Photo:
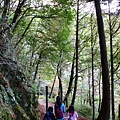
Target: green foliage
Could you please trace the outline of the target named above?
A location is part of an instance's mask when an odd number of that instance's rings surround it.
[[[72,6],[75,1],[73,0],[63,0],[65,1],[61,0],[53,0],[53,2],[55,2],[59,4],[59,5],[63,5],[64,6],[69,5],[70,6],[71,4]]]
[[[116,117],[115,120],[120,120],[120,118]],[[112,119],[111,118],[111,120],[112,120]]]
[[[79,115],[84,117],[89,118],[91,119],[92,117],[92,107],[90,107],[90,106],[85,104],[81,104],[81,106],[80,104],[78,108],[76,105],[76,109],[78,110]]]
[[[9,120],[7,119],[11,120],[15,120],[13,116],[12,115],[12,114],[9,114],[9,112],[5,110],[3,111],[0,110],[0,119],[3,120]],[[4,107],[4,106],[3,105],[3,107]],[[14,115],[15,114],[13,114],[13,115]]]
[[[1,92],[0,97],[0,102],[2,103],[0,107],[0,120],[3,116],[6,120],[6,116],[7,117],[12,120],[13,119],[12,115],[17,114],[26,119],[30,119],[27,117],[31,114],[35,117],[38,111],[32,107],[37,104],[37,99],[36,95],[38,91],[37,84],[38,84],[39,76],[41,77],[42,81],[47,80],[52,81],[55,75],[57,66],[59,61],[61,61],[62,80],[65,85],[63,85],[63,90],[67,89],[65,81],[65,77],[67,73],[70,74],[72,58],[74,51],[74,43],[75,37],[74,33],[75,26],[74,19],[76,14],[75,7],[76,1],[72,0],[52,0],[50,5],[49,3],[41,4],[40,0],[34,1],[34,6],[31,0],[31,7],[29,2],[27,0],[25,5],[21,9],[21,13],[18,17],[17,22],[14,23],[10,29],[8,28],[4,35],[6,38],[0,40],[0,46],[3,46],[2,41],[8,42],[5,48],[10,48],[7,50],[11,52],[10,57],[16,61],[15,64],[20,65],[22,71],[27,79],[23,79],[23,76],[18,73],[11,65],[12,64],[8,65],[8,60],[6,63],[6,59],[2,60],[5,56],[1,60],[0,65],[7,64],[10,68],[5,66],[1,67],[0,71],[3,75],[7,75],[7,83],[9,83],[9,88],[6,89],[6,81],[0,80],[0,88]],[[93,46],[94,59],[95,75],[96,84],[98,81],[98,77],[102,72],[98,72],[101,66],[100,61],[99,39],[97,33],[96,17],[94,14],[91,23],[91,14],[84,11],[84,8],[81,8],[79,15],[79,77],[79,84],[78,92],[80,88],[84,91],[80,97],[85,98],[88,93],[88,83],[87,85],[88,74],[91,74],[91,61],[92,63],[91,52],[91,42]],[[120,49],[119,37],[120,39],[119,26],[120,17],[112,15],[111,17],[113,37],[113,44],[114,70],[115,68],[114,76],[116,81],[115,84],[119,82],[120,76],[119,71]],[[13,2],[9,4],[15,6],[7,9],[7,15],[2,22],[2,30],[11,23],[13,19],[17,4]],[[77,105],[76,107],[80,115],[90,118],[92,117],[92,108],[86,105]],[[109,30],[108,14],[104,16],[106,39],[107,41],[108,55],[110,55],[109,38],[110,31]],[[38,72],[35,83],[32,85],[32,80],[35,74],[37,63],[38,65]],[[117,104],[120,101],[117,99],[117,95],[120,95],[120,91],[116,90],[115,95],[115,100]],[[3,9],[3,4],[0,4],[1,18]],[[69,103],[72,99],[72,90],[70,94]],[[6,51],[0,51],[0,55],[2,53],[6,54]],[[9,72],[13,68],[14,73]],[[15,49],[14,46],[18,43],[19,43]],[[110,65],[110,57],[108,56],[109,63]],[[91,32],[93,32],[93,36],[91,36]],[[117,89],[120,87],[115,85]],[[30,26],[27,25],[31,22]],[[13,76],[17,74],[17,77]],[[33,16],[35,18],[32,20]],[[92,26],[92,31],[90,30]],[[89,68],[90,72],[88,73]],[[98,84],[95,85],[98,86]]]

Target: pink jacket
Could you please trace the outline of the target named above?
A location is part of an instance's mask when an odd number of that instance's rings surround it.
[[[70,115],[69,111],[68,114],[68,120],[77,120],[78,116],[78,115],[77,111],[74,111],[73,115]]]

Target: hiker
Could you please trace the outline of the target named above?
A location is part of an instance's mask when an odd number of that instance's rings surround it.
[[[61,102],[61,97],[59,96],[56,97],[55,108],[54,106],[55,113],[57,120],[64,120],[65,112],[66,114],[66,109],[64,103]]]
[[[70,105],[68,111],[68,118],[67,116],[68,120],[77,120],[78,116],[78,114],[76,110],[75,110],[73,105]]]
[[[43,120],[56,120],[55,116],[53,112],[53,107],[51,106],[49,106],[47,111],[43,118]]]

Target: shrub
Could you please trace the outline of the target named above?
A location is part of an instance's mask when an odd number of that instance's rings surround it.
[[[84,104],[83,104],[79,106],[79,109],[78,106],[76,107],[78,111],[79,116],[86,117],[86,118],[90,118],[91,120],[92,116],[92,107],[88,105]]]

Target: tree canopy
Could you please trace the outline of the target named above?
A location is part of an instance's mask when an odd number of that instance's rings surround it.
[[[41,94],[45,94],[44,86],[49,85],[49,93],[51,90],[51,94],[57,95],[60,94],[65,102],[69,101],[68,105],[72,103],[72,98],[75,90],[75,105],[78,99],[78,105],[84,102],[90,106],[94,106],[93,102],[96,104],[95,113],[101,109],[102,98],[106,96],[107,92],[103,97],[103,83],[102,78],[104,73],[102,73],[103,69],[101,58],[104,63],[105,61],[105,57],[101,57],[101,50],[104,46],[99,47],[99,33],[97,25],[97,19],[95,11],[94,2],[79,1],[69,0],[51,0],[53,1],[45,0],[1,0],[0,3],[0,68],[0,114],[1,112],[0,119],[4,118],[5,120],[9,119],[11,120],[13,119],[38,120],[40,115],[38,108],[37,110],[39,95]],[[108,77],[110,77],[110,84],[113,95],[112,101],[115,103],[110,103],[116,108],[111,111],[118,111],[119,97],[120,93],[119,89],[120,69],[120,44],[119,40],[120,34],[119,30],[120,28],[119,1],[116,1],[116,9],[114,13],[112,10],[112,3],[115,1],[101,1],[101,7],[107,5],[106,9],[101,9],[103,19],[106,44],[106,49],[108,64],[108,69],[110,73],[107,73]],[[111,116],[115,117],[113,112]],[[105,82],[105,86],[109,85]],[[76,71],[76,65],[78,69]],[[78,83],[75,85],[76,81]],[[75,79],[78,77],[78,80]]]

